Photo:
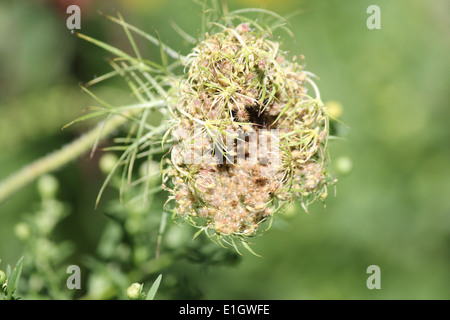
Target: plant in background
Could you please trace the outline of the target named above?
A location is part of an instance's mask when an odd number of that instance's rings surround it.
[[[66,204],[57,199],[56,195],[59,188],[59,184],[55,177],[48,175],[43,175],[37,182],[37,187],[41,200],[36,210],[25,215],[22,222],[19,222],[15,227],[15,233],[18,238],[24,242],[25,246],[23,254],[24,256],[21,291],[26,293],[28,299],[50,298],[55,299],[68,299],[73,297],[73,291],[68,290],[64,284],[67,278],[66,269],[64,265],[65,260],[74,252],[74,247],[73,243],[66,240],[60,240],[56,238],[56,231],[57,227],[69,214],[70,210]]]
[[[205,238],[194,242],[186,241],[193,236],[186,230],[175,230],[175,226],[167,226],[168,213],[160,214],[164,202],[157,197],[148,197],[146,203],[138,201],[140,189],[138,185],[122,190],[122,201],[114,199],[109,202],[104,212],[107,222],[100,235],[96,251],[92,254],[83,254],[81,263],[84,267],[81,273],[82,282],[80,290],[72,290],[67,287],[67,266],[73,263],[77,248],[73,241],[68,241],[60,232],[60,225],[70,212],[68,206],[57,198],[59,187],[58,181],[52,175],[46,175],[37,180],[37,188],[41,198],[34,211],[27,213],[14,229],[16,235],[24,244],[23,257],[13,270],[9,265],[5,271],[0,270],[0,299],[71,299],[75,298],[99,300],[104,299],[124,299],[151,300],[155,298],[162,279],[162,273],[172,268],[171,274],[166,274],[167,283],[163,286],[165,292],[183,292],[182,298],[199,298],[198,292],[191,292],[192,283],[173,270],[180,261],[191,261],[206,267],[212,264],[224,265],[236,262],[236,255],[229,252],[219,252],[212,248],[213,243],[207,243]],[[118,158],[112,154],[107,153],[101,157],[99,164],[102,171],[107,175]],[[121,176],[117,174],[111,177],[110,185],[114,190],[121,191]],[[150,187],[154,188],[160,183],[158,178],[150,182]],[[145,283],[152,283],[151,288],[145,288]],[[144,169],[140,168],[139,175],[144,176]],[[160,167],[155,163],[155,171]],[[166,239],[163,244],[163,233]]]
[[[18,287],[19,280],[22,272],[23,257],[19,259],[19,260],[13,270],[10,265],[7,265],[6,272],[0,269],[0,300],[17,300],[21,298],[17,296],[16,291]]]

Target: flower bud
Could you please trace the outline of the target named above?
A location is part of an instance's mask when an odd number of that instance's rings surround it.
[[[100,169],[104,174],[108,174],[114,167],[116,164],[116,163],[118,160],[117,156],[111,153],[107,153],[103,155],[102,155],[99,161],[99,165]]]
[[[54,176],[50,175],[47,174],[39,178],[37,185],[38,191],[42,198],[54,198],[59,187],[59,185],[58,181]]]
[[[349,157],[345,156],[341,156],[335,160],[335,167],[338,172],[343,175],[350,173],[353,167],[353,165],[352,161]]]
[[[143,287],[143,285],[138,283],[133,283],[132,285],[127,288],[126,293],[127,297],[131,300],[141,300],[143,297],[142,291]]]
[[[25,241],[26,240],[30,238],[31,232],[30,228],[27,223],[21,222],[17,224],[16,225],[14,228],[15,235],[21,240]]]
[[[0,289],[1,289],[6,285],[7,281],[7,277],[6,273],[2,270],[0,270]]]
[[[341,104],[339,102],[335,101],[330,101],[326,103],[327,107],[328,114],[333,118],[337,119],[341,116],[343,112],[343,108]]]

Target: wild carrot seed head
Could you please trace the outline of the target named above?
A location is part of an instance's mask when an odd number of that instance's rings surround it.
[[[171,151],[170,169],[166,171],[166,180],[171,179],[175,214],[221,239],[227,236],[246,237],[255,235],[261,223],[280,209],[296,199],[300,199],[305,207],[314,200],[326,198],[328,185],[334,182],[326,171],[327,157],[328,115],[309,73],[304,71],[301,65],[285,57],[277,42],[270,38],[270,34],[253,29],[247,24],[241,24],[236,27],[224,28],[222,32],[209,35],[192,50],[186,61],[187,74],[181,85],[182,89],[174,111],[177,122],[171,135],[179,142]],[[317,98],[309,96],[306,86],[311,83]],[[185,162],[187,153],[191,155],[190,160]],[[253,162],[254,152],[259,154]],[[254,148],[249,144],[253,140]],[[278,148],[271,148],[272,144]]]

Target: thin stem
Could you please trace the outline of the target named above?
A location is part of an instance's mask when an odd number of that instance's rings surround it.
[[[99,123],[96,127],[87,133],[59,150],[52,153],[28,165],[12,175],[0,182],[0,204],[21,189],[43,174],[56,170],[90,150],[96,141],[103,139],[124,123],[128,121],[128,117],[133,112],[127,112],[122,114],[113,116],[106,122]]]

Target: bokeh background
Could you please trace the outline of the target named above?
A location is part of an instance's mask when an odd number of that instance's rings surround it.
[[[341,133],[344,139],[331,142],[331,153],[339,179],[335,197],[331,189],[325,208],[320,204],[314,205],[308,215],[300,207],[294,207],[263,236],[255,239],[253,247],[263,258],[246,253],[238,264],[203,267],[193,262],[183,261],[171,271],[182,273],[201,299],[450,299],[450,58],[450,2],[446,0],[422,1],[383,1],[379,0],[325,1],[300,0],[229,1],[230,9],[254,6],[269,9],[286,16],[295,11],[301,12],[289,20],[295,38],[284,37],[283,47],[293,55],[305,54],[308,70],[320,76],[318,83],[324,101],[337,101],[343,107]],[[77,85],[111,70],[105,60],[110,54],[70,34],[67,28],[65,8],[71,4],[80,5],[82,12],[82,32],[131,52],[128,41],[121,28],[99,15],[97,11],[114,14],[118,9],[128,22],[150,32],[156,28],[164,42],[186,55],[190,47],[171,27],[171,19],[192,36],[199,32],[200,6],[191,1],[162,0],[84,1],[7,1],[0,2],[0,180],[31,161],[59,148],[87,130],[90,124],[79,124],[62,131],[63,126],[78,116],[92,101]],[[57,195],[70,206],[70,216],[60,225],[59,238],[72,240],[77,250],[68,260],[68,264],[82,264],[80,256],[95,253],[95,247],[105,223],[102,206],[94,210],[95,199],[104,179],[98,167],[98,156],[91,159],[86,154],[55,173],[61,185]],[[0,258],[3,264],[14,264],[22,254],[23,246],[14,233],[14,226],[40,201],[35,185],[30,185],[0,206]],[[373,3],[381,8],[381,30],[368,30],[366,8]],[[381,270],[381,290],[369,290],[366,286],[368,265],[378,265]],[[123,85],[112,83],[97,89],[112,99],[126,99],[128,93]],[[148,59],[159,60],[159,50],[143,40],[139,47]],[[161,293],[160,298],[171,298]]]

